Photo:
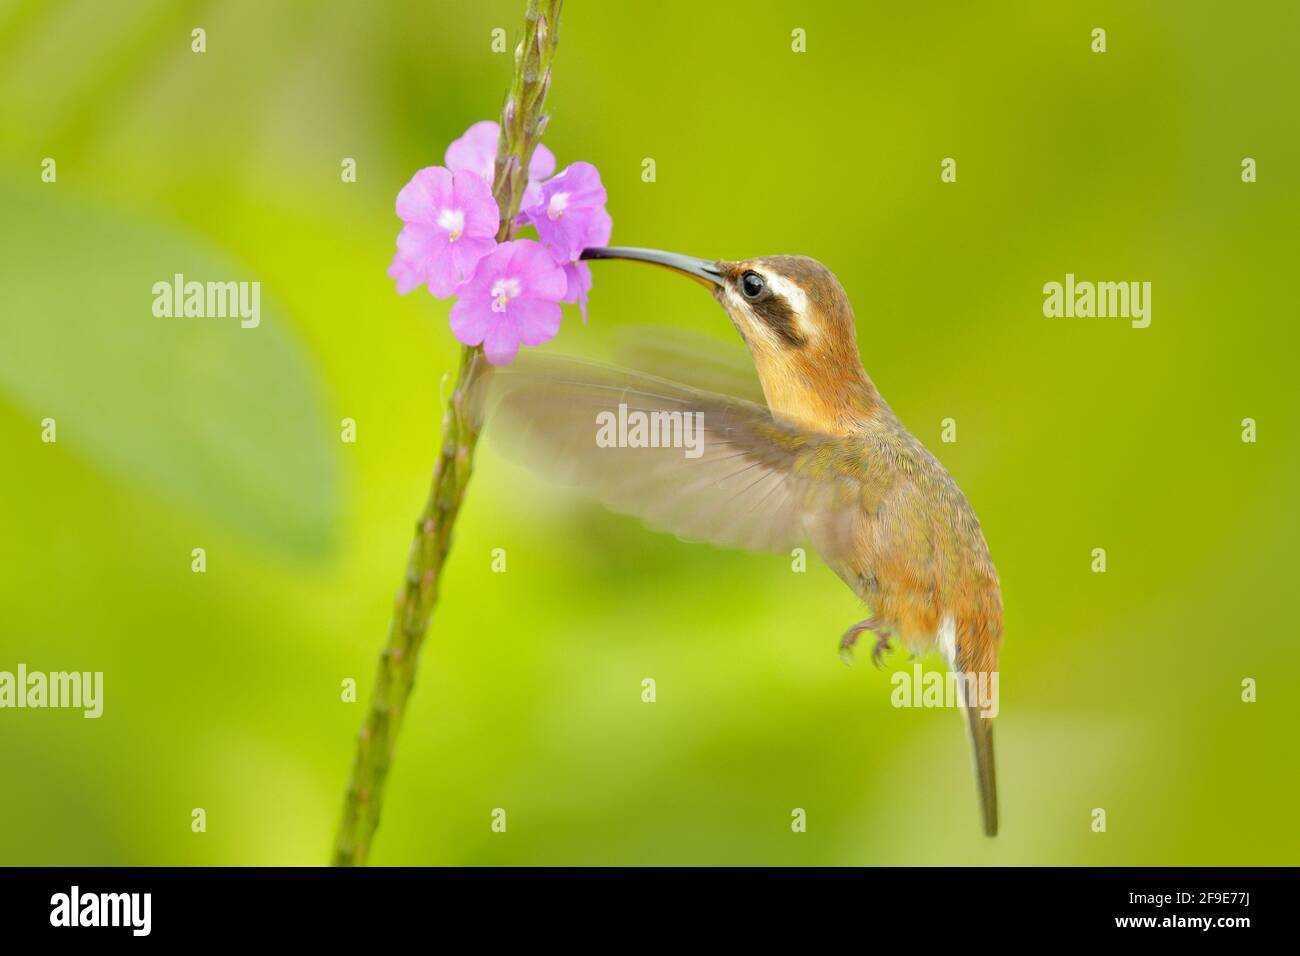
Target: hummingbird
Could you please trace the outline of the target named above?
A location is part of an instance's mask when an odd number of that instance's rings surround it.
[[[720,546],[784,552],[808,543],[866,606],[869,615],[848,628],[839,640],[839,653],[848,660],[864,634],[872,638],[871,657],[878,667],[892,640],[916,655],[937,649],[954,675],[995,675],[1003,631],[1000,583],[979,522],[970,504],[946,469],[903,424],[868,376],[859,355],[855,317],[848,296],[832,270],[812,258],[790,254],[717,262],[653,249],[590,246],[581,253],[584,260],[634,260],[664,267],[704,285],[725,311],[751,357],[762,395],[751,399],[614,367],[536,353],[494,373],[495,409],[518,425],[513,450],[531,452],[533,463],[582,487],[614,510],[640,517],[653,527]],[[992,722],[961,679],[956,681],[958,700],[969,733],[984,834],[996,836],[998,825]],[[623,423],[642,415],[622,454],[593,439],[594,422],[617,411]],[[674,436],[698,421],[701,441],[691,454],[683,454]]]

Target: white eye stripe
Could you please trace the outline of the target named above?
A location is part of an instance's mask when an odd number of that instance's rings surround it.
[[[758,269],[753,269],[761,275],[772,293],[782,298],[790,308],[794,316],[794,326],[798,334],[809,340],[818,338],[818,331],[814,324],[807,320],[808,301],[804,290],[797,284],[781,275]]]
[[[806,314],[807,300],[805,293],[799,286],[780,275],[766,273],[760,270],[753,270],[761,274],[771,290],[784,299],[799,320]]]
[[[808,298],[802,288],[792,281],[780,275],[758,267],[749,267],[743,272],[754,272],[763,278],[768,292],[782,298],[790,308],[794,316],[795,331],[806,340],[819,338],[819,331],[807,317]],[[749,300],[739,288],[743,278],[726,283],[722,292],[728,311],[745,317],[745,334],[751,339],[757,338],[774,347],[785,348],[785,342],[777,331],[754,310],[755,300]]]

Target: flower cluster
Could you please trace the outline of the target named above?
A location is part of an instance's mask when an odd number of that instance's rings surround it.
[[[397,252],[388,273],[402,295],[423,284],[436,298],[457,297],[449,315],[452,331],[463,345],[481,345],[492,365],[509,365],[522,345],[537,346],[558,334],[561,318],[560,302],[577,303],[586,321],[586,299],[592,284],[589,266],[578,258],[584,247],[608,244],[613,222],[605,209],[606,193],[596,168],[587,162],[574,163],[555,176],[556,157],[544,146],[538,144],[532,157],[517,227],[532,226],[539,238],[496,242],[500,211],[491,191],[500,129],[494,121],[477,122],[447,148],[444,165],[419,170],[397,195],[396,212],[404,225],[397,239]]]

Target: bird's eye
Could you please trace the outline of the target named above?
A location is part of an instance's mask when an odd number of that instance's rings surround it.
[[[754,271],[747,271],[741,276],[740,287],[742,292],[745,297],[751,299],[757,298],[763,291],[765,287],[765,282],[762,276],[758,273]]]

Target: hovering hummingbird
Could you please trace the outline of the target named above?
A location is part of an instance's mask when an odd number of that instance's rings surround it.
[[[954,674],[995,674],[1003,627],[999,581],[978,521],[967,499],[938,460],[909,432],[872,383],[859,358],[854,316],[846,293],[832,271],[809,257],[784,255],[732,261],[710,261],[661,251],[624,247],[586,248],[581,258],[638,260],[663,266],[703,283],[725,310],[750,353],[765,403],[616,368],[537,354],[495,371],[496,413],[514,420],[541,467],[561,472],[609,506],[683,537],[731,547],[786,552],[808,542],[867,606],[870,616],[850,626],[840,640],[840,653],[849,657],[863,633],[873,636],[872,659],[878,665],[892,638],[917,655],[936,646]],[[687,455],[671,441],[638,441],[635,451],[616,455],[593,438],[594,423],[612,414],[639,415],[664,431],[698,422],[703,441]],[[985,834],[997,835],[998,818],[991,720],[957,680],[956,684],[971,740]]]

